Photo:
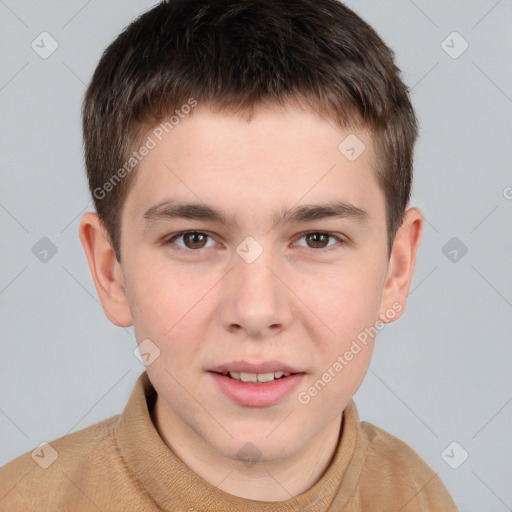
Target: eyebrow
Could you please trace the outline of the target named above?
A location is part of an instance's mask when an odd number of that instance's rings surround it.
[[[169,199],[165,199],[147,210],[143,216],[145,226],[149,228],[153,224],[160,221],[178,219],[199,220],[222,224],[231,227],[237,227],[238,223],[235,218],[229,215],[222,209],[203,203],[192,203]],[[276,224],[283,221],[289,223],[311,222],[322,219],[334,218],[351,219],[361,222],[368,222],[370,218],[369,214],[356,206],[340,200],[315,204],[308,204],[295,207],[289,210],[283,207],[280,211],[275,211],[272,216],[273,223]]]

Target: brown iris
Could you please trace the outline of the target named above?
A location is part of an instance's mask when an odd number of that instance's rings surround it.
[[[329,238],[329,235],[325,233],[316,232],[314,233],[310,233],[305,235],[306,239],[314,244],[312,247],[315,248],[322,248],[326,246],[323,242],[327,242]],[[321,244],[319,245],[314,245],[316,244]]]
[[[203,248],[208,238],[208,235],[198,232],[190,232],[188,233],[184,233],[182,236],[186,246],[192,249],[198,249]],[[190,244],[186,242],[189,240]]]

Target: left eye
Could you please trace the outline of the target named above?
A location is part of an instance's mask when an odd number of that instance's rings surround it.
[[[197,250],[205,248],[207,239],[212,237],[206,233],[195,231],[177,233],[165,240],[164,244],[173,244],[185,250]],[[325,245],[329,239],[335,239],[342,244],[344,241],[341,237],[327,232],[305,232],[297,240],[306,239],[308,244],[313,244],[312,246],[308,245],[306,247],[316,250],[330,247],[336,244]],[[180,239],[184,239],[184,246],[174,243],[174,241]],[[330,248],[326,250],[331,250]]]
[[[335,239],[339,242],[343,243],[343,239],[340,237],[330,233],[326,232],[306,232],[308,233],[303,233],[299,239],[306,238],[309,242],[314,244],[313,247],[308,247],[314,249],[322,249],[326,247],[331,247],[328,245],[323,244],[330,239]]]

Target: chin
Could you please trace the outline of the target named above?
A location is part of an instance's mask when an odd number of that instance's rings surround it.
[[[265,439],[265,433],[260,439],[256,439],[252,436],[237,437],[229,441],[228,444],[220,446],[214,445],[215,450],[224,457],[237,461],[243,462],[246,467],[250,468],[259,463],[274,463],[290,457],[295,453],[294,444],[290,442],[290,436],[285,439],[276,437],[274,440]]]

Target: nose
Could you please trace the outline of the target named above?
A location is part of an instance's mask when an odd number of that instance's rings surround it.
[[[245,338],[261,338],[275,335],[288,327],[293,319],[292,310],[295,297],[286,284],[286,272],[283,265],[278,263],[271,250],[265,250],[253,261],[244,259],[237,254],[234,256],[233,267],[226,277],[221,295],[220,316],[224,328],[233,333],[238,333]]]

